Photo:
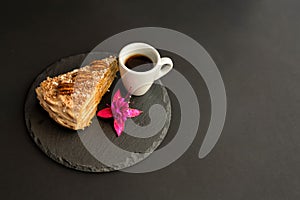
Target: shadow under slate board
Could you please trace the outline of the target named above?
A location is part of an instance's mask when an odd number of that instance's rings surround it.
[[[161,143],[167,134],[171,120],[171,102],[167,91],[165,87],[159,84],[154,84],[146,94],[140,97],[133,96],[130,100],[130,107],[144,111],[140,116],[127,120],[125,130],[125,132],[118,138],[113,128],[113,119],[103,119],[94,117],[90,126],[80,131],[74,131],[61,126],[51,119],[46,111],[40,106],[35,93],[35,88],[44,80],[48,77],[53,77],[80,67],[95,59],[102,59],[112,54],[100,52],[92,54],[80,54],[60,59],[45,69],[36,79],[29,90],[25,103],[25,118],[27,127],[31,137],[40,149],[48,156],[57,162],[72,169],[88,172],[107,172],[122,169],[133,165],[141,161],[150,155]],[[107,106],[111,101],[112,92],[106,92],[98,106],[98,110]],[[153,108],[158,105],[160,106],[159,111],[164,110],[163,120],[155,120],[151,114]],[[139,132],[153,130],[151,127],[160,127],[158,131],[148,137],[139,137]],[[112,91],[116,84],[119,85],[120,76],[118,74],[110,89]],[[136,128],[129,128],[133,133],[127,131],[129,126],[133,126]],[[123,91],[122,96],[126,95]]]

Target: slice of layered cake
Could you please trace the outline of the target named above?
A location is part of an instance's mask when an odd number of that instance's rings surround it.
[[[37,97],[42,107],[49,113],[50,117],[63,126],[67,127],[74,130],[83,129],[90,125],[92,119],[96,112],[99,103],[103,95],[107,92],[115,77],[118,70],[117,58],[112,56],[101,60],[96,60],[84,67],[52,78],[49,77],[41,83],[39,87],[36,88]]]

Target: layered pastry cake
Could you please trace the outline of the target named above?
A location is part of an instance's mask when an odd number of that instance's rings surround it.
[[[113,81],[118,70],[117,58],[112,56],[101,60],[96,60],[84,67],[52,78],[49,77],[41,83],[39,87],[36,88],[37,97],[42,107],[49,113],[50,117],[63,126],[75,130],[83,129],[90,125],[92,117],[96,114],[97,106],[101,100],[102,96],[106,93]]]

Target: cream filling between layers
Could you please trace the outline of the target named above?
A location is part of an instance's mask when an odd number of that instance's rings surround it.
[[[82,108],[82,113],[80,113],[81,119],[77,119],[82,123],[78,123],[76,127],[76,129],[81,129],[91,124],[91,120],[94,116],[97,109],[97,106],[101,100],[103,95],[106,93],[113,81],[113,79],[117,70],[117,68],[113,68],[112,70],[105,73],[104,76],[106,78],[101,79],[98,85],[99,85],[103,87],[96,87],[96,90],[93,91],[93,95],[91,95],[95,98],[90,98],[90,100],[84,105],[86,106]]]

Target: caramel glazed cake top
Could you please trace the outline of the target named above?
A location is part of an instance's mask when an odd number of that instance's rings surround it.
[[[83,108],[86,108],[87,102],[92,97],[89,95],[93,95],[95,89],[102,89],[98,85],[100,80],[107,76],[107,72],[109,68],[117,64],[116,57],[112,56],[101,60],[96,60],[92,62],[88,65],[82,68],[73,70],[73,71],[51,78],[49,77],[40,84],[40,87],[36,88],[36,92],[40,101],[41,105],[48,111],[51,117],[55,119],[51,114],[48,109],[58,115],[64,115],[63,118],[67,117],[70,122],[77,123],[77,119],[80,118],[81,113]],[[112,78],[113,79],[117,70],[118,69],[114,69],[114,74]],[[43,101],[48,105],[43,105]],[[63,113],[60,114],[61,108]],[[110,83],[111,85],[112,79]]]

